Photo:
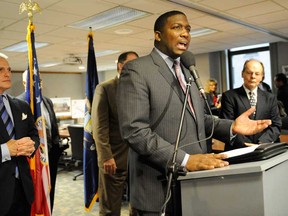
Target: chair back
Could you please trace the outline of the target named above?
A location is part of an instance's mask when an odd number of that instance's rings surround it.
[[[79,160],[83,161],[83,141],[84,129],[83,125],[73,124],[72,125],[68,125],[68,129],[70,136],[71,147],[71,151],[72,159]]]

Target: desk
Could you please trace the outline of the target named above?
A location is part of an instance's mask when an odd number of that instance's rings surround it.
[[[60,129],[59,132],[60,138],[65,139],[65,138],[69,138],[70,136],[68,129],[67,128],[65,129]]]

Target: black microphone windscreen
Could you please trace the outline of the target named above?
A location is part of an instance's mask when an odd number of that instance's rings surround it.
[[[189,67],[193,65],[194,67],[195,65],[195,58],[192,52],[188,51],[186,51],[182,53],[180,57],[180,60],[183,65],[187,68],[191,68]]]

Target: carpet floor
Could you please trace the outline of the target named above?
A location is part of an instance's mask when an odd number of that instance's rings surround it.
[[[90,212],[86,212],[84,208],[84,186],[83,175],[78,177],[74,182],[73,180],[73,176],[81,172],[80,170],[69,170],[60,168],[57,175],[55,195],[54,202],[53,216],[99,216],[99,206],[98,202],[96,202]],[[128,206],[128,202],[124,201],[121,211],[121,216],[129,216]]]

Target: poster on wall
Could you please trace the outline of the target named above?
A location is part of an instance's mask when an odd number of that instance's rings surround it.
[[[51,99],[53,103],[53,107],[56,115],[56,117],[61,117],[66,116],[64,117],[71,116],[71,98],[69,97],[64,97],[62,98],[49,98]]]
[[[85,99],[80,99],[76,100],[72,100],[71,102],[72,112],[72,118],[75,119],[80,118],[84,118],[85,112]]]
[[[282,65],[282,74],[283,72],[286,76],[287,78],[288,76],[288,65]]]

